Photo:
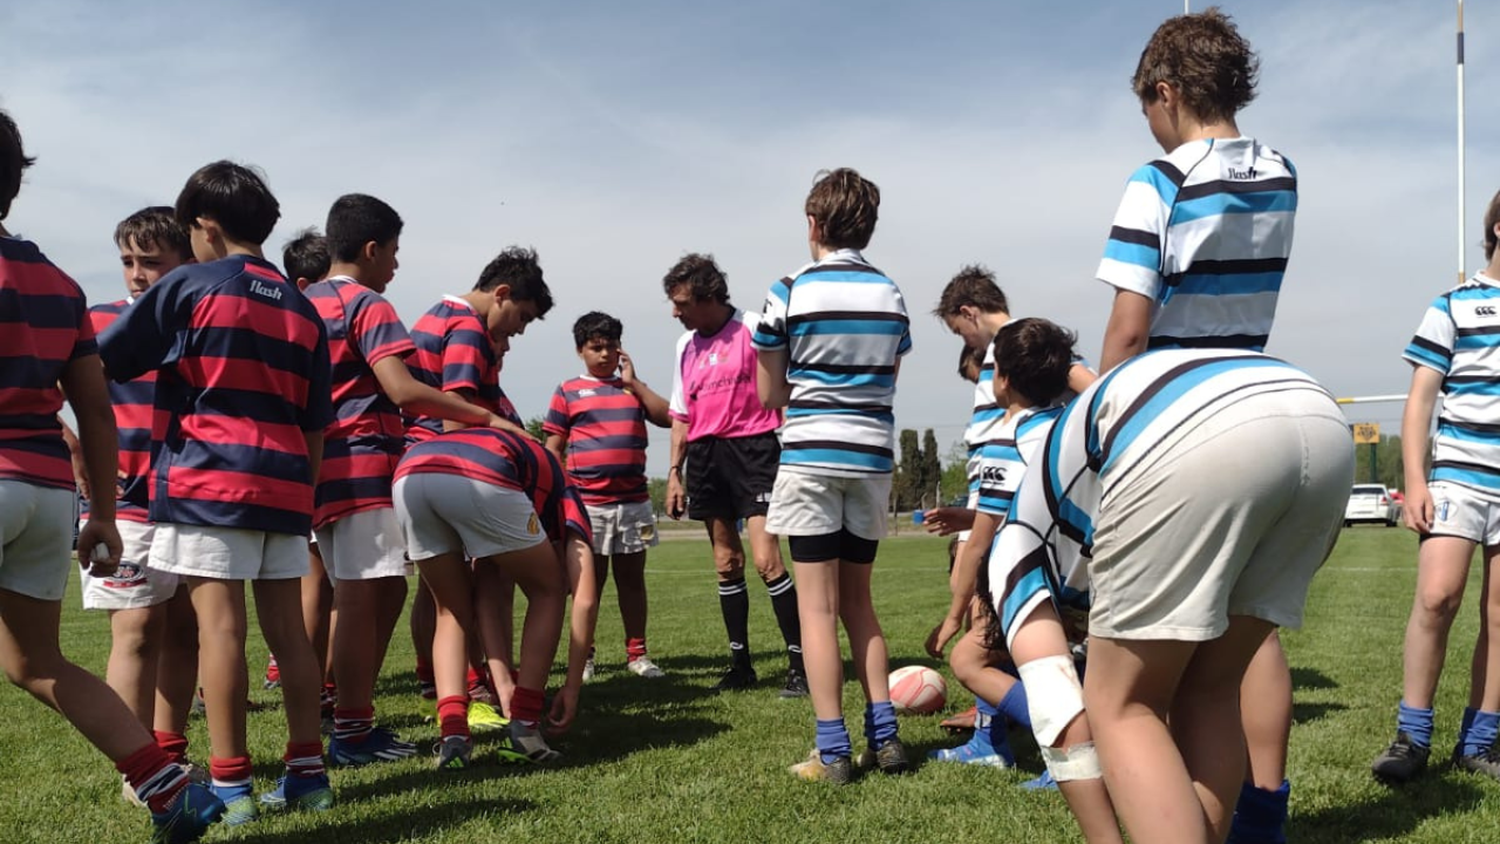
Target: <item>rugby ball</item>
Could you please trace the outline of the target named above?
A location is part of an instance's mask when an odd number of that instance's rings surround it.
[[[899,714],[931,714],[942,710],[946,704],[946,682],[939,672],[925,666],[911,665],[899,668],[891,672],[888,679],[891,701]]]

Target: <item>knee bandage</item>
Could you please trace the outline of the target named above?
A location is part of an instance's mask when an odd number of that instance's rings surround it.
[[[1060,783],[1081,780],[1101,779],[1102,774],[1094,742],[1084,742],[1064,748],[1041,747],[1040,751],[1047,768],[1055,780]]]
[[[1018,666],[1020,678],[1024,685],[1033,729],[1038,745],[1044,749],[1054,745],[1066,726],[1084,710],[1081,686],[1073,660],[1068,656],[1057,655],[1030,661]]]

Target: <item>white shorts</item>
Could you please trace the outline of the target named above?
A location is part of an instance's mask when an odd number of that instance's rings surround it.
[[[1345,418],[1329,397],[1306,390],[1250,397],[1221,410],[1184,435],[1156,464],[1140,467],[1107,492],[1095,521],[1093,556],[1088,568],[1093,591],[1089,635],[1123,639],[1211,640],[1225,633],[1230,615],[1253,616],[1287,628],[1300,626],[1310,581],[1328,555],[1339,532],[1353,477],[1353,451]]]
[[[1492,547],[1500,544],[1500,499],[1459,484],[1443,481],[1435,481],[1427,485],[1433,502],[1433,518],[1428,535],[1457,537]]]
[[[890,474],[867,477],[833,477],[781,467],[777,474],[767,515],[766,531],[779,536],[819,536],[836,533],[843,529],[862,539],[879,540],[885,537],[892,478]]]
[[[164,603],[174,595],[181,581],[179,576],[152,568],[148,564],[155,528],[153,523],[122,520],[117,520],[116,525],[122,541],[121,563],[115,573],[106,577],[83,576],[82,599],[86,610],[122,610],[148,608]]]
[[[16,480],[0,480],[0,588],[40,600],[60,601],[65,593],[68,580],[74,531],[77,523],[76,494],[73,490],[41,486]]]
[[[224,580],[272,580],[300,578],[308,572],[307,538],[299,534],[287,534],[247,529],[170,523],[158,523],[151,547],[149,567],[177,575]]]
[[[548,541],[529,497],[523,492],[452,474],[440,473],[417,473],[401,477],[392,488],[396,514],[406,542],[407,552],[413,562],[420,562],[440,555],[460,552],[475,559],[524,550]]]
[[[650,501],[597,505],[585,505],[592,528],[594,553],[599,555],[630,554],[638,553],[658,544],[655,518]]]
[[[315,531],[316,540],[326,572],[332,580],[370,580],[391,577],[405,577],[414,571],[406,556],[406,547],[394,507],[361,511],[343,517]]]

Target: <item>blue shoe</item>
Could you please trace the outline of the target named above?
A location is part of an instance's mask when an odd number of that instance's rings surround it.
[[[207,828],[220,819],[225,813],[226,806],[208,787],[190,782],[182,791],[177,799],[166,812],[152,815],[153,830],[150,844],[187,844],[198,840]]]
[[[209,788],[216,798],[222,802],[224,808],[222,819],[227,826],[237,826],[252,822],[258,818],[257,804],[253,794],[251,785],[248,784],[233,786],[222,786],[210,785]]]
[[[1057,783],[1048,770],[1044,769],[1043,773],[1038,777],[1020,784],[1021,788],[1029,790],[1058,790]]]
[[[974,736],[965,744],[956,748],[932,750],[927,756],[934,761],[1003,768],[1008,768],[1014,766],[1014,760],[1007,747],[995,748],[981,730],[976,730]]]
[[[271,811],[285,811],[291,809],[301,809],[320,812],[331,809],[335,801],[326,773],[310,776],[286,775],[279,779],[275,789],[260,796],[259,801],[262,806]]]
[[[341,740],[336,736],[330,739],[328,755],[333,764],[341,766],[360,766],[382,761],[397,761],[414,756],[417,752],[416,745],[399,739],[394,733],[382,727],[374,727],[363,741],[355,743]]]

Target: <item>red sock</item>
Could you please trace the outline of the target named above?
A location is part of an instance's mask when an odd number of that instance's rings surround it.
[[[167,755],[172,762],[181,764],[185,761],[186,751],[189,744],[187,737],[181,733],[158,731],[154,731],[153,735],[157,744]]]
[[[334,737],[338,740],[358,743],[363,741],[369,736],[374,724],[374,706],[361,708],[345,708],[336,706],[334,710]]]
[[[209,757],[209,770],[214,786],[234,786],[241,785],[248,786],[252,778],[252,765],[250,757],[246,756],[223,758]]]
[[[511,712],[514,720],[530,725],[534,725],[540,721],[544,702],[543,691],[517,686],[514,692],[511,702]]]
[[[626,642],[627,662],[632,662],[646,656],[647,652],[646,640],[643,636],[642,638],[627,638]]]
[[[188,783],[186,772],[179,766],[171,762],[165,751],[154,742],[150,742],[116,763],[117,770],[123,774],[140,799],[145,802],[153,813],[160,814],[168,810]]]
[[[416,663],[415,672],[420,684],[431,684],[435,682],[433,666],[429,661],[418,659]]]
[[[445,738],[452,735],[462,736],[468,738],[470,734],[467,718],[467,711],[468,701],[465,696],[455,695],[446,697],[438,701],[437,709],[441,736]]]
[[[307,777],[320,775],[325,773],[322,742],[313,742],[298,744],[289,742],[283,758],[288,775]]]

